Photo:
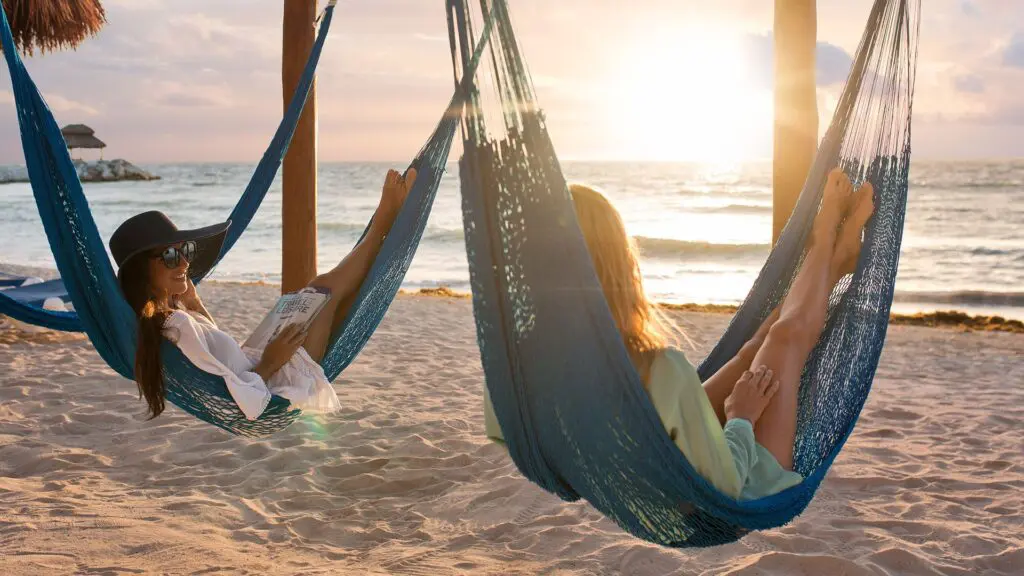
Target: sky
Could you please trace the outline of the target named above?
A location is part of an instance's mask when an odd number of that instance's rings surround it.
[[[558,153],[564,159],[704,160],[770,158],[771,145],[772,0],[508,0],[514,24]],[[281,60],[282,0],[104,0],[109,24],[76,50],[32,56],[25,62],[60,124],[86,123],[109,145],[104,156],[140,163],[209,161],[256,162],[269,141],[282,113]],[[431,133],[451,94],[453,79],[442,0],[340,0],[317,78],[318,145],[320,161],[397,160],[411,158]],[[1024,158],[1024,3],[1019,0],[928,0],[923,2],[912,134],[915,159]],[[822,130],[842,87],[871,5],[871,0],[818,0],[818,99]],[[9,76],[0,72],[0,164],[23,163]]]

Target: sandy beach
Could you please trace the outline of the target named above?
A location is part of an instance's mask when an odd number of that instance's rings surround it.
[[[262,440],[235,436],[172,406],[151,420],[136,383],[110,370],[85,334],[50,331],[0,315],[0,576],[126,575],[965,576],[1024,576],[1024,107],[1024,2],[877,0],[858,2],[468,2],[340,3],[333,0],[227,2],[1,1],[0,33],[8,74],[0,73],[0,271],[52,280],[61,261],[68,284],[108,273],[107,256],[124,272],[129,296],[186,294],[188,265],[219,327],[243,342],[287,287],[344,262],[329,287],[339,299],[383,273],[404,288],[358,359],[333,384],[343,408],[332,415],[304,415],[287,429]],[[484,436],[484,380],[469,291],[481,274],[506,272],[497,290],[528,301],[541,290],[604,284],[635,358],[643,336],[628,333],[625,312],[641,318],[633,282],[687,334],[683,349],[695,365],[714,347],[740,303],[779,296],[819,305],[828,257],[833,272],[855,261],[868,288],[850,318],[865,322],[890,309],[887,340],[859,421],[807,509],[790,523],[713,549],[670,549],[635,539],[585,501],[566,503],[523,478],[505,450]],[[205,345],[234,371],[248,369],[305,389],[291,350],[266,353],[255,368],[217,333]],[[825,366],[865,340],[855,333],[817,348]],[[807,325],[784,316],[777,334],[801,343]],[[729,414],[754,420],[765,402],[752,394]],[[608,338],[598,338],[564,362],[587,362],[606,348]],[[770,358],[788,405],[793,367]],[[519,332],[538,327],[520,305],[513,316]],[[793,268],[806,262],[817,279],[790,283]],[[564,264],[591,249],[595,271]],[[627,503],[651,523],[663,517],[633,500]],[[638,466],[596,472],[618,482]],[[819,416],[835,407],[821,394],[811,408]],[[627,238],[636,249],[638,273],[622,248]],[[588,328],[570,322],[559,343]],[[104,321],[104,306],[90,309],[90,322]],[[4,278],[4,290],[26,279]]]
[[[7,321],[0,328],[0,558],[4,574],[623,574],[633,576],[652,574],[1019,574],[1024,562],[1024,338],[1015,334],[892,325],[872,394],[853,435],[810,508],[787,527],[751,535],[736,544],[705,550],[666,550],[631,538],[585,503],[565,504],[523,479],[501,448],[483,439],[481,377],[470,300],[416,295],[400,295],[364,353],[335,384],[344,408],[340,416],[302,421],[270,439],[252,440],[234,437],[171,408],[155,421],[146,421],[133,384],[109,370],[83,335],[25,331]],[[240,338],[254,327],[279,290],[274,286],[210,282],[200,290],[221,325]],[[728,315],[672,312],[698,347],[691,356],[699,359],[726,326]]]

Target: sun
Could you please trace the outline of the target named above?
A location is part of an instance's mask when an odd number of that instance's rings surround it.
[[[618,154],[625,159],[683,161],[730,164],[770,154],[773,112],[771,87],[756,85],[751,67],[744,54],[739,36],[734,33],[691,25],[685,28],[676,27],[650,30],[643,38],[637,38],[621,55],[621,61],[610,70],[606,80],[605,114],[610,132],[617,141]]]

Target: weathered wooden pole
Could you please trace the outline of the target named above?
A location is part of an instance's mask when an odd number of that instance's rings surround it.
[[[316,113],[315,80],[282,167],[282,292],[292,291],[303,287],[316,276],[317,227],[316,222],[317,178]],[[316,0],[284,0],[282,69],[283,102],[286,109],[292,97],[314,43],[314,21],[316,17]]]
[[[815,61],[816,35],[816,0],[774,0],[774,64],[775,70],[774,95],[773,206],[773,243],[777,240],[790,216],[800,193],[816,152],[818,124],[816,101]]]

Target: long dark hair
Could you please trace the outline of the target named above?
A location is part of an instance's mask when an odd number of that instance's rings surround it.
[[[136,315],[138,326],[138,335],[134,371],[135,380],[139,389],[140,397],[145,397],[152,420],[165,410],[166,389],[162,373],[160,349],[163,325],[172,312],[166,305],[159,305],[151,288],[148,253],[143,253],[126,261],[122,267],[121,278],[122,291]]]

